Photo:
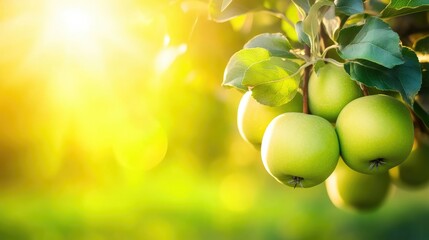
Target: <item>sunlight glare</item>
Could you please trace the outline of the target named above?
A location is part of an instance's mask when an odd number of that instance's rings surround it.
[[[174,52],[168,54],[168,63],[174,60],[175,56],[186,51],[186,44],[175,47],[163,46],[163,40],[167,46],[170,41],[164,31],[163,22],[152,21],[155,17],[140,15],[139,4],[126,0],[120,2],[112,0],[44,0],[35,8],[26,7],[11,14],[11,19],[0,20],[0,49],[4,54],[0,54],[0,73],[20,95],[9,94],[5,99],[11,99],[11,110],[0,108],[0,115],[12,116],[2,120],[6,134],[15,141],[20,143],[22,138],[30,138],[33,151],[42,160],[31,162],[35,167],[40,167],[36,174],[43,173],[44,178],[53,178],[64,169],[68,161],[81,161],[85,168],[95,168],[104,161],[115,160],[110,163],[136,175],[154,168],[164,159],[168,146],[167,132],[148,106],[152,106],[155,100],[151,98],[152,90],[149,80],[156,79],[153,64],[157,54],[164,49]],[[33,99],[27,100],[26,92],[36,95]],[[25,125],[14,119],[26,119]],[[135,116],[135,112],[144,115],[143,119]],[[22,102],[15,100],[22,95]],[[13,122],[14,127],[8,130]]]
[[[71,35],[77,35],[86,34],[90,33],[93,29],[95,20],[89,13],[82,9],[76,8],[71,8],[69,9],[63,9],[57,12],[53,19],[55,21],[59,23],[63,28],[67,32]]]
[[[92,51],[100,45],[100,41],[102,37],[102,30],[112,28],[110,25],[114,22],[112,21],[107,21],[112,18],[102,7],[87,3],[80,3],[68,4],[59,2],[48,4],[45,16],[44,39],[45,46],[61,46],[64,48],[72,49],[80,54],[84,54]]]

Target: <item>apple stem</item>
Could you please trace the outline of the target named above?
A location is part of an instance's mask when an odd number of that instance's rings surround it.
[[[370,170],[373,170],[374,168],[378,169],[379,166],[386,164],[386,162],[381,158],[380,158],[370,161]]]
[[[302,188],[303,188],[302,181],[304,178],[296,176],[293,176],[291,180],[289,182],[290,184],[294,184],[294,190],[298,185]]]
[[[368,96],[369,94],[367,86],[361,83],[359,83],[359,85],[361,89],[364,96]]]
[[[303,113],[307,114],[311,114],[310,113],[308,105],[308,84],[310,76],[311,68],[312,70],[312,65],[308,65],[304,70],[303,83]],[[305,48],[305,54],[306,56],[310,56],[310,47],[306,45]]]

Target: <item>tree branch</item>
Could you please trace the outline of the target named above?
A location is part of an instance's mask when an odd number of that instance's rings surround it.
[[[312,67],[312,65],[308,65],[304,70],[303,83],[303,113],[307,114],[311,114],[310,113],[308,105],[308,84]],[[305,48],[305,54],[306,56],[310,56],[310,50],[309,46],[306,45]]]

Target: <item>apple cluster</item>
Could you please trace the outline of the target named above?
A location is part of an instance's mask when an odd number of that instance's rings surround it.
[[[252,91],[246,92],[240,101],[237,118],[240,135],[248,142],[260,149],[262,161],[267,172],[278,181],[286,186],[307,188],[315,186],[324,182],[330,198],[336,207],[363,210],[374,209],[381,205],[388,195],[393,185],[408,188],[419,188],[429,182],[429,136],[414,125],[412,115],[404,103],[397,97],[377,92],[364,96],[361,88],[342,68],[332,64],[326,64],[317,71],[313,72],[308,83],[308,107],[311,114],[303,113],[303,97],[301,93],[297,93],[291,102],[278,107],[272,107],[260,104],[252,96]]]

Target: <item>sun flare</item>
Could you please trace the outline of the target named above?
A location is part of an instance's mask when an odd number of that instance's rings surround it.
[[[146,33],[159,32],[152,29],[160,26],[147,24],[146,17],[141,15],[140,6],[132,1],[87,1],[45,0],[26,5],[11,1],[10,6],[17,12],[10,13],[10,18],[0,18],[0,51],[5,54],[0,55],[0,75],[4,81],[0,83],[0,92],[12,87],[16,93],[36,92],[36,102],[15,103],[14,108],[21,109],[17,114],[17,118],[27,117],[31,123],[26,125],[25,135],[33,139],[41,139],[36,144],[48,146],[45,149],[58,149],[50,159],[62,160],[66,155],[71,145],[66,142],[78,142],[75,148],[94,159],[102,159],[110,152],[122,166],[137,170],[148,169],[155,166],[162,160],[166,150],[167,142],[164,130],[147,106],[152,100],[146,97],[150,92],[150,88],[144,86],[153,80],[155,59],[158,52],[162,51],[163,33],[159,37],[150,35],[142,35],[141,30]],[[25,108],[38,110],[37,117],[28,117]],[[136,134],[122,134],[130,131],[130,122],[134,122],[138,118],[132,129]],[[60,168],[61,163],[52,163],[53,168]],[[13,124],[3,119],[2,124],[6,126]],[[10,95],[8,99],[15,99],[18,95]],[[149,135],[151,139],[160,139],[154,142],[147,140]],[[17,132],[11,132],[9,136],[17,136]],[[56,174],[53,169],[48,174]],[[111,149],[115,149],[115,154],[111,153]],[[32,104],[38,107],[27,107]],[[51,138],[45,136],[56,136]]]
[[[56,12],[52,19],[54,23],[55,22],[67,33],[72,36],[75,35],[85,35],[90,33],[94,30],[95,18],[88,12],[83,9],[75,8],[66,8]]]

